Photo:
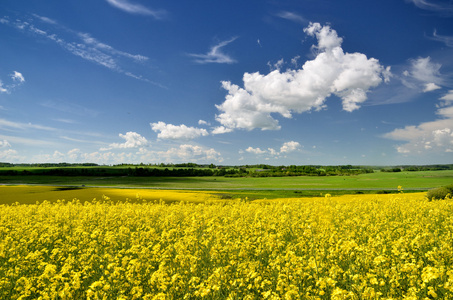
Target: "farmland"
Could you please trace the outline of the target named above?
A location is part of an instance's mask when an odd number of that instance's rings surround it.
[[[85,200],[98,199],[104,194],[119,200],[134,199],[137,193],[142,194],[148,200],[159,200],[178,201],[175,197],[178,189],[180,194],[184,191],[198,192],[218,196],[224,199],[247,198],[251,199],[294,198],[309,196],[318,196],[328,193],[332,195],[337,195],[363,193],[396,193],[399,185],[403,186],[406,192],[413,192],[426,191],[431,188],[447,185],[453,183],[453,171],[449,170],[436,171],[400,172],[395,173],[379,172],[347,176],[298,176],[276,177],[242,177],[234,178],[219,176],[191,177],[149,177],[115,176],[102,177],[94,176],[44,176],[34,175],[0,176],[2,196],[1,203],[33,203],[44,200],[53,201],[60,199],[70,200],[77,198]],[[14,193],[8,192],[6,187],[12,185],[46,185],[46,188],[16,187]],[[157,190],[173,190],[172,195],[168,198]],[[187,199],[182,196],[181,200]]]
[[[449,199],[428,202],[425,190],[453,183],[453,170],[408,172],[378,172],[346,176],[238,177],[209,176],[205,177],[59,176],[18,175],[0,176],[0,299],[415,299],[453,299],[453,243],[453,202]]]
[[[39,203],[32,205],[0,205],[0,299],[178,299],[443,299],[451,299],[453,295],[452,253],[453,207],[451,200],[426,201],[423,193],[408,194],[340,196],[273,200],[185,203],[170,205],[155,201],[129,202],[114,202],[105,196],[97,200],[83,203],[77,200]]]

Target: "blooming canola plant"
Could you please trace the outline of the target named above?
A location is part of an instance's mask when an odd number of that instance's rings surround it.
[[[113,202],[108,197],[83,203],[77,200],[25,205],[0,205],[0,299],[312,299],[453,299],[453,272],[451,268],[453,260],[453,203],[449,200],[427,201],[424,193],[390,195],[352,195],[309,198],[248,201],[234,200],[218,202],[207,201],[196,204],[184,202],[169,205],[159,201]]]

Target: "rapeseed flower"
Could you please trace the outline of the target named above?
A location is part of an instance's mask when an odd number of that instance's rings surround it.
[[[168,205],[158,201],[122,202],[116,204],[104,196],[101,200],[81,202],[76,200],[51,203],[46,201],[36,205],[0,205],[0,299],[262,299],[453,299],[453,272],[450,265],[453,260],[453,246],[450,241],[453,228],[453,203],[449,200],[427,202],[422,194],[406,194],[392,195],[368,195],[251,201],[183,203]]]

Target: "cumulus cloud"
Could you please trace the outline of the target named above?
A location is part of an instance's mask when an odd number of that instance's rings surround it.
[[[150,124],[153,131],[158,132],[158,138],[162,139],[183,140],[189,140],[204,136],[210,135],[209,134],[206,129],[191,127],[189,127],[183,124],[176,126],[178,125],[167,124],[163,122],[159,121],[159,122]]]
[[[213,129],[211,133],[215,135],[216,134],[221,134],[231,132],[234,130],[231,128],[227,128],[223,126],[218,126]]]
[[[453,152],[453,106],[437,109],[438,120],[426,122],[420,124],[416,126],[412,125],[396,129],[384,135],[385,138],[406,142],[405,144],[399,145],[396,148],[399,153],[406,154],[418,154],[428,152]]]
[[[99,150],[104,151],[112,149],[121,149],[134,148],[145,147],[150,145],[146,138],[135,132],[128,132],[125,134],[119,134],[119,138],[120,137],[126,141],[123,143],[114,143],[110,144],[108,148],[102,148]]]
[[[223,54],[222,48],[226,46],[238,38],[234,37],[229,40],[223,41],[212,47],[208,53],[206,54],[187,54],[190,56],[195,58],[195,62],[202,64],[211,63],[224,63],[231,64],[236,62],[236,60],[224,53]]]
[[[221,162],[223,161],[221,154],[212,148],[205,148],[200,146],[187,144],[184,144],[177,147],[171,148],[165,151],[159,151],[151,152],[144,154],[154,160],[164,161],[169,162],[186,162],[190,161],[197,162],[214,162],[212,161]]]
[[[8,162],[17,161],[20,157],[17,151],[12,149],[8,149],[6,150],[0,151],[0,159],[4,161],[10,161]]]
[[[167,14],[165,10],[155,10],[151,9],[139,4],[132,3],[126,0],[106,0],[110,5],[128,13],[135,14],[152,16],[157,19],[161,19],[165,17],[166,15]]]
[[[256,148],[251,147],[251,146],[246,149],[245,150],[245,152],[256,155],[268,155],[272,156],[276,158],[280,156],[281,155],[290,153],[295,151],[299,151],[302,147],[300,143],[295,141],[284,142],[283,144],[280,148],[279,152],[272,148],[267,148],[267,150],[264,150],[258,147]],[[240,150],[239,153],[243,153],[244,151]]]
[[[245,151],[253,154],[263,154],[267,152],[264,150],[262,150],[259,148],[248,147]]]
[[[283,153],[289,153],[297,150],[301,147],[300,143],[293,141],[289,141],[291,142],[285,142],[281,148],[280,147],[280,152]]]
[[[277,69],[266,75],[258,73],[245,73],[243,76],[244,88],[227,81],[223,81],[222,86],[228,93],[223,103],[215,106],[221,113],[215,117],[222,126],[214,129],[213,133],[222,133],[238,129],[252,130],[258,128],[264,130],[275,130],[280,129],[279,123],[271,114],[276,113],[286,118],[291,118],[293,113],[301,113],[313,110],[322,110],[325,106],[325,100],[333,94],[342,99],[343,109],[350,112],[356,110],[367,98],[367,92],[372,88],[381,84],[383,80],[388,81],[390,76],[390,69],[382,66],[377,59],[372,58],[368,59],[363,53],[345,53],[341,47],[342,39],[329,25],[322,26],[318,23],[312,23],[303,31],[308,35],[316,38],[318,43],[312,47],[317,54],[315,58],[306,62],[300,69],[281,71]]]

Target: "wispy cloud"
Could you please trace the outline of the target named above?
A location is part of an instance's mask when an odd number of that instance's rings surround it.
[[[6,140],[0,140],[0,148],[4,148],[11,147],[10,143]]]
[[[37,15],[33,15],[29,20],[25,21],[19,19],[11,20],[7,17],[0,18],[0,24],[11,26],[22,32],[32,33],[34,36],[44,38],[58,45],[70,53],[81,58],[132,78],[153,84],[160,87],[165,87],[140,75],[136,75],[127,70],[131,61],[138,64],[142,64],[150,59],[146,55],[134,54],[119,50],[107,44],[100,41],[88,33],[75,31],[64,26],[49,18]],[[38,21],[46,23],[48,30],[38,28],[34,21]],[[69,34],[69,40],[61,37],[62,34]]]
[[[58,129],[50,127],[37,124],[27,123],[16,122],[10,121],[4,119],[0,119],[0,128],[5,130],[9,129],[10,130],[28,130],[33,129],[49,131],[55,131]]]
[[[11,136],[5,135],[0,135],[0,139],[4,139],[6,140],[14,146],[15,145],[22,145],[32,147],[37,147],[50,146],[54,147],[58,146],[58,144],[54,142],[52,142],[38,138],[29,138],[19,137],[16,135],[9,135]]]
[[[451,4],[451,1],[447,1],[427,0],[405,0],[408,2],[412,3],[418,7],[422,9],[431,11],[438,12],[443,15],[451,15],[453,12],[453,4]]]
[[[437,31],[435,30],[434,29],[433,36],[428,38],[430,38],[430,39],[444,43],[447,47],[453,47],[453,36],[449,36],[441,35],[437,34]]]
[[[138,62],[140,62],[148,60],[149,58],[145,56],[137,54],[132,54],[118,50],[104,43],[100,42],[89,34],[90,33],[78,33],[78,36],[83,40],[85,44],[93,47],[93,48],[101,50],[111,54],[121,56],[132,59]]]
[[[206,54],[189,54],[189,56],[196,58],[195,62],[202,64],[211,63],[228,63],[226,64],[236,63],[236,60],[232,58],[228,55],[224,53],[223,54],[222,48],[226,46],[237,39],[237,37],[234,37],[228,40],[224,41],[223,41],[212,47],[211,47],[210,51]]]
[[[278,13],[277,16],[284,19],[290,20],[290,21],[302,24],[304,23],[308,23],[308,21],[303,17],[293,12],[286,11],[282,11]]]
[[[80,116],[96,117],[99,113],[99,112],[80,105],[74,103],[70,103],[62,101],[49,101],[51,100],[41,103],[40,105],[44,107],[53,109],[62,112],[69,113]]]
[[[105,0],[112,6],[128,13],[135,14],[152,16],[156,19],[162,19],[166,17],[167,16],[167,12],[165,10],[161,9],[157,10],[151,9],[139,4],[132,3],[126,0]]]
[[[21,83],[25,82],[25,78],[24,77],[20,72],[14,71],[12,75],[11,73],[11,78],[16,82]]]
[[[12,71],[14,72],[8,76],[11,78],[12,82],[8,84],[4,84],[0,79],[0,93],[3,93],[10,94],[13,89],[21,85],[25,82],[25,79],[21,72],[16,71]]]
[[[57,23],[56,21],[47,17],[42,16],[35,14],[32,15],[37,18],[46,23],[56,25]]]

